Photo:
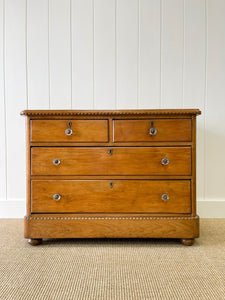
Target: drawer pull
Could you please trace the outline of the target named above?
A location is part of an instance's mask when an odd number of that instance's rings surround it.
[[[150,128],[149,133],[151,135],[156,135],[157,131],[158,130],[154,128]]]
[[[163,201],[165,201],[169,200],[169,196],[166,194],[162,194],[162,197],[161,197]]]
[[[72,136],[72,131],[73,133],[72,129],[68,128],[65,130],[66,135],[70,136],[71,134]]]
[[[58,165],[60,164],[60,160],[56,158],[53,160],[53,164],[57,166]]]
[[[168,165],[169,164],[169,160],[167,158],[163,158],[161,161],[162,165]]]
[[[61,195],[59,194],[55,194],[54,193],[53,198],[55,201],[59,201],[61,199]]]

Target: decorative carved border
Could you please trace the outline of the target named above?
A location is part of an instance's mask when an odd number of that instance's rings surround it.
[[[199,216],[195,215],[197,216],[179,217],[181,216],[173,217],[166,217],[160,216],[162,217],[149,217],[145,216],[141,217],[130,216],[130,217],[125,216],[117,217],[111,216],[113,217],[40,217],[24,216],[24,219],[29,220],[133,220],[131,221],[138,220],[180,220],[178,219],[185,220],[194,220],[199,219]]]
[[[74,110],[66,111],[60,110],[25,110],[20,113],[21,115],[32,116],[121,116],[126,115],[124,116],[133,115],[198,115],[202,112],[198,109],[171,109],[163,110],[158,109],[160,110],[132,110],[134,111],[126,110],[119,110],[105,111],[101,110],[97,111],[78,110],[80,111]]]

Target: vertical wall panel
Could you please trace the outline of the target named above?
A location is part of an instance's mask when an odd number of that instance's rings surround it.
[[[6,113],[6,125],[7,147],[7,195],[8,199],[25,199],[25,133],[25,122],[24,118],[20,116],[20,111],[27,108],[26,79],[26,34],[26,1],[8,0],[5,3],[5,79]]]
[[[224,118],[225,100],[225,0],[38,0],[0,0],[0,200],[17,200],[25,198],[25,122],[19,114],[25,107],[44,109],[49,107],[54,109],[72,109],[157,108],[186,108],[199,107],[204,114],[197,119],[198,128],[197,145],[197,185],[198,199],[215,200],[220,199],[224,200],[225,189],[224,182],[224,169],[225,127]]]
[[[131,108],[137,108],[138,100],[138,58],[139,54],[138,39],[138,21],[139,17],[138,0],[117,0],[117,11],[116,9],[117,17],[117,28],[116,32],[117,42],[117,84],[117,96],[116,94],[117,102],[117,108]]]
[[[72,3],[72,70],[72,105],[73,109],[93,109],[93,0],[73,0]]]
[[[183,47],[184,41],[183,30],[184,32],[183,21],[184,21],[183,14],[184,7],[183,0],[162,0],[162,19],[161,62],[161,104],[162,108],[178,108],[182,107],[183,88]]]
[[[205,99],[205,61],[206,51],[205,47],[206,39],[205,16],[205,0],[190,0],[185,2],[185,14],[184,18],[185,22],[185,32],[184,36],[185,40],[184,44],[185,46],[184,69],[183,102],[184,108],[200,108],[203,114],[197,118],[197,169],[197,193],[198,199],[202,199],[204,196],[204,130],[205,121],[204,123],[205,115],[204,107]]]
[[[4,4],[3,0],[0,0],[0,200],[6,200],[6,153],[5,149],[6,145],[5,136],[5,100],[4,93],[5,95],[4,88]]]
[[[205,167],[206,180],[205,184],[206,194],[206,199],[224,199],[225,191],[224,177],[225,163],[224,155],[225,143],[225,125],[224,118],[225,114],[224,110],[225,106],[225,1],[221,0],[207,1],[207,30],[208,34],[207,41],[207,59],[206,63],[207,71],[207,85],[205,117],[206,121],[206,139],[205,148],[206,154],[205,161],[206,169]]]
[[[156,0],[140,0],[139,36],[140,46],[139,71],[139,108],[159,108],[160,102],[160,13],[160,1]]]
[[[115,0],[95,0],[94,5],[94,107],[97,109],[115,109]]]
[[[50,107],[57,109],[67,109],[71,108],[71,53],[70,34],[71,36],[70,27],[70,0],[49,0],[49,47],[50,87]]]
[[[28,83],[28,97],[29,101],[28,106],[31,109],[49,109],[49,79],[48,72],[49,74],[48,63],[48,1],[44,0],[27,0],[27,61]]]

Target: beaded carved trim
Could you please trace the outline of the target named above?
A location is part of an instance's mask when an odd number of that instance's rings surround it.
[[[145,110],[123,111],[117,110],[119,111],[87,111],[83,110],[77,111],[64,111],[44,110],[42,111],[28,110],[23,111],[19,114],[23,115],[32,116],[112,116],[119,115],[117,116],[128,115],[194,115],[201,114],[201,111],[197,109],[186,109],[182,110]]]
[[[24,219],[29,220],[192,220],[199,219],[199,217],[198,216],[190,217],[162,217],[164,216],[158,217],[145,217],[147,216],[139,217],[123,217],[125,216],[117,217],[40,217],[24,216]]]

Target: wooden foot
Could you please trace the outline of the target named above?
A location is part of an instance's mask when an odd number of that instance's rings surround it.
[[[42,243],[42,239],[28,239],[28,243],[33,246],[36,246]]]
[[[194,244],[195,240],[194,238],[186,239],[188,238],[184,238],[180,239],[180,240],[183,245],[190,246],[192,246]]]

